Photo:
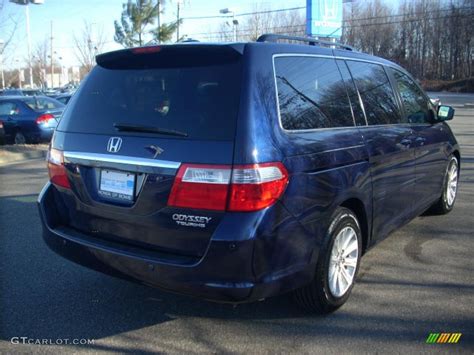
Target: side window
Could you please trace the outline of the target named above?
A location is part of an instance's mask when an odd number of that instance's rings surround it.
[[[334,59],[311,57],[296,57],[275,57],[275,71],[281,120],[283,128],[289,130],[297,130],[355,126],[345,86]]]
[[[413,123],[424,123],[429,122],[429,107],[428,102],[423,93],[411,78],[397,70],[392,70],[393,74],[395,78],[400,95],[407,117],[408,122]]]
[[[15,115],[19,114],[19,110],[16,104],[12,102],[1,102],[0,105],[0,115]]]
[[[367,121],[369,125],[393,124],[400,123],[406,123],[406,121],[400,114],[391,85],[382,65],[356,61],[346,60],[347,64],[353,77],[362,99],[364,105]]]
[[[365,117],[362,109],[360,100],[353,80],[350,73],[344,60],[336,60],[339,69],[346,87],[355,120],[357,126],[365,126],[366,124]]]

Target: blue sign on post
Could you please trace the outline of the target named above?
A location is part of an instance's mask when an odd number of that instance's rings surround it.
[[[329,37],[340,38],[342,34],[343,4],[343,0],[307,0],[306,15],[306,31],[308,36]]]

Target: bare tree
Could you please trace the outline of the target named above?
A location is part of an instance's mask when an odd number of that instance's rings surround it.
[[[474,32],[474,4],[472,0],[400,0],[398,9],[393,8],[390,2],[381,0],[368,0],[363,3],[352,3],[350,13],[346,13],[343,30],[343,40],[357,49],[390,59],[399,63],[420,79],[441,79],[448,80],[472,77]]]
[[[79,62],[86,72],[88,72],[92,69],[95,64],[95,59],[96,55],[102,52],[105,42],[105,38],[102,29],[96,29],[95,26],[97,25],[85,21],[82,31],[78,34],[73,34],[73,39],[75,47],[75,54]]]
[[[33,72],[34,82],[39,83],[41,87],[45,86],[47,78],[46,77],[46,72],[49,66],[48,58],[49,52],[49,41],[47,37],[42,41],[37,43],[33,51]]]
[[[0,48],[0,55],[5,59],[5,54],[12,43],[17,29],[18,28],[19,20],[11,15],[4,12],[3,7],[4,6],[3,1],[0,1],[0,34],[1,32],[0,38],[3,42],[3,44]]]
[[[237,34],[237,40],[242,41],[255,41],[261,35],[267,33],[274,33],[301,36],[305,34],[305,18],[304,13],[298,10],[278,11],[273,11],[268,7],[261,4],[257,3],[249,14],[245,16],[238,17]],[[218,41],[233,41],[233,31],[231,18],[219,25],[217,32],[213,32],[218,36],[215,36]]]
[[[370,1],[357,3],[352,3],[351,13],[345,23],[343,36],[344,40],[362,51],[375,55],[393,56],[395,48],[394,44],[396,40],[396,29],[394,25],[386,20],[394,15],[393,9],[381,0]]]

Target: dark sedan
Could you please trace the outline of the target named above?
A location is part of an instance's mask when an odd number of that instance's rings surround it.
[[[61,102],[47,97],[41,96],[28,97],[26,96],[0,96],[0,121],[2,121],[5,135],[4,139],[6,143],[14,143],[18,144],[44,142],[50,140],[65,106]]]

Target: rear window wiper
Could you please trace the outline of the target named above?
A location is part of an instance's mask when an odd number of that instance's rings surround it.
[[[154,133],[168,135],[185,137],[189,137],[187,133],[175,130],[149,126],[145,126],[129,124],[119,123],[114,123],[113,125],[118,131],[123,132],[135,132],[150,133]]]

